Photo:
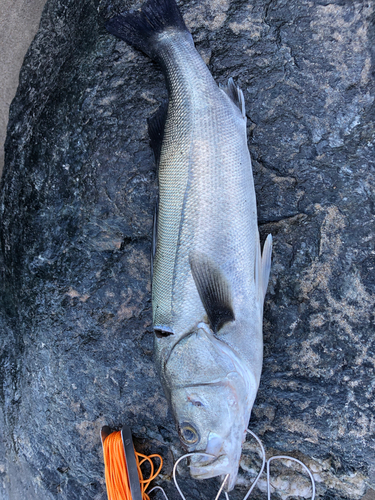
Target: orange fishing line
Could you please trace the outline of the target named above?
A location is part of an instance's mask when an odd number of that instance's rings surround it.
[[[104,441],[103,447],[105,470],[105,477],[107,489],[108,500],[132,500],[129,481],[124,449],[120,431],[111,433]],[[153,479],[160,473],[163,463],[162,457],[157,454],[146,456],[135,451],[138,473],[142,494],[143,500],[150,500],[146,490]],[[141,467],[146,462],[148,462],[151,470],[150,475],[147,479],[144,479]],[[152,458],[159,458],[160,464],[156,472],[153,463]]]

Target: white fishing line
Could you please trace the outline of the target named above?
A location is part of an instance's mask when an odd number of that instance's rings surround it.
[[[150,494],[154,491],[156,490],[160,490],[163,494],[166,500],[169,500],[168,497],[165,492],[163,488],[159,486],[156,486],[154,487],[150,490],[149,490],[147,494],[149,495]]]
[[[217,499],[219,498],[222,491],[224,487],[225,483],[227,480],[229,476],[229,474],[227,474],[224,479],[218,492],[215,498],[215,500],[219,500]],[[225,493],[226,495],[226,492]]]
[[[299,464],[305,469],[309,476],[312,484],[312,495],[311,500],[315,500],[315,481],[311,472],[305,464],[301,461],[293,457],[281,455],[277,456],[273,456],[268,459],[267,464],[267,488],[268,500],[272,499],[271,498],[270,485],[270,465],[271,461],[276,460],[283,459],[293,461]]]
[[[254,481],[244,498],[243,500],[247,500],[258,481],[264,470],[266,463],[266,455],[265,450],[261,441],[255,433],[253,433],[250,429],[246,429],[247,433],[248,433],[255,438],[255,439],[258,443],[261,449],[262,459],[262,465],[260,471]]]
[[[173,478],[175,486],[180,495],[182,499],[182,500],[186,500],[186,499],[179,486],[177,481],[176,474],[178,464],[184,459],[189,457],[192,456],[204,455],[212,458],[216,458],[216,457],[210,454],[202,452],[192,452],[184,455],[179,458],[176,462],[173,468]],[[221,492],[223,485],[220,489],[220,493]],[[225,479],[223,483],[224,483],[226,479]]]
[[[249,429],[245,430],[257,441],[261,450],[262,462],[261,468],[255,479],[243,499],[243,500],[247,500],[258,482],[266,466],[267,481],[266,479],[267,491],[267,499],[271,500],[271,490],[270,467],[271,462],[275,460],[287,460],[295,462],[302,466],[309,476],[312,486],[312,495],[311,500],[314,500],[316,491],[315,485],[315,481],[311,472],[305,464],[299,460],[293,457],[281,455],[273,456],[266,460],[266,455],[264,447],[258,436]],[[183,500],[187,500],[179,486],[176,475],[177,471],[177,467],[180,462],[188,457],[201,455],[215,458],[213,455],[202,452],[191,452],[180,457],[176,462],[173,468],[173,478],[175,486],[182,499]],[[222,492],[229,475],[228,473],[222,482],[219,490],[214,500],[218,500]],[[161,490],[166,500],[169,500],[164,490],[160,486],[156,486],[149,491],[149,493],[157,489]],[[226,500],[230,500],[228,493],[224,492]]]

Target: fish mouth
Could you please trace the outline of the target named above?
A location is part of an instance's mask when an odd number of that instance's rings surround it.
[[[195,456],[193,455],[190,459],[190,463],[189,467],[191,476],[195,479],[207,479],[219,476],[221,476],[224,481],[224,477],[229,474],[229,476],[224,487],[225,491],[230,491],[234,488],[237,477],[237,466],[230,463],[227,455],[222,455],[209,459],[203,457],[199,455]]]

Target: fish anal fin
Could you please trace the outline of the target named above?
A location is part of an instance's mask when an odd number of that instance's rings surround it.
[[[220,330],[225,323],[235,320],[232,304],[232,299],[230,285],[222,272],[216,264],[205,254],[198,252],[191,252],[189,256],[189,260],[192,273],[200,298],[207,314],[212,331],[216,333]]]
[[[150,139],[150,144],[153,150],[155,158],[157,169],[159,165],[162,143],[164,135],[164,130],[167,116],[168,108],[168,100],[164,100],[154,115],[148,119],[148,132]]]
[[[246,115],[245,106],[244,96],[242,91],[234,82],[233,78],[229,78],[227,86],[222,85],[220,86],[221,90],[225,93],[240,110],[243,118],[246,119]]]

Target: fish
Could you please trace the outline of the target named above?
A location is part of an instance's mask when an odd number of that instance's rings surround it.
[[[244,94],[231,78],[226,85],[218,86],[194,45],[193,39],[174,0],[148,0],[137,10],[122,12],[109,19],[106,25],[108,31],[144,53],[158,63],[165,77],[169,98],[149,120],[148,129],[157,164],[159,189],[158,205],[154,223],[152,270],[152,300],[155,360],[163,387],[171,408],[181,443],[186,451],[193,454],[190,460],[190,473],[193,478],[204,479],[218,476],[225,481],[225,491],[231,491],[236,483],[242,447],[260,381],[263,357],[263,307],[271,266],[272,236],[268,235],[261,253],[253,175],[247,140]]]

